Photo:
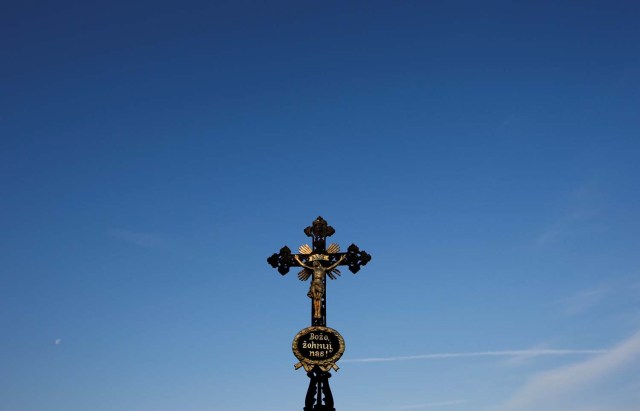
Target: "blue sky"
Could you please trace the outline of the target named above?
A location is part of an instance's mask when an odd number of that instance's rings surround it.
[[[291,338],[309,323],[308,287],[291,274],[281,277],[265,260],[285,244],[294,248],[308,241],[301,230],[320,214],[338,231],[331,239],[345,248],[353,241],[374,257],[356,276],[348,273],[328,285],[328,325],[343,333],[348,348],[331,382],[338,410],[529,411],[634,411],[640,408],[640,326],[639,187],[640,7],[634,2],[561,1],[557,2],[374,1],[360,2],[147,2],[63,2],[18,2],[4,8],[0,21],[2,49],[0,116],[0,255],[0,409],[10,411],[226,411],[302,409],[307,379],[290,350]]]

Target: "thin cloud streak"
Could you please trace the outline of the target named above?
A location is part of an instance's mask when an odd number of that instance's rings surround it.
[[[566,238],[591,232],[596,229],[593,225],[600,213],[600,203],[601,203],[597,180],[591,180],[584,183],[567,194],[564,201],[566,210],[558,217],[556,221],[545,227],[537,237],[534,242],[537,246],[544,246],[552,244]]]
[[[525,356],[529,357],[540,356],[553,356],[576,355],[587,355],[602,354],[608,352],[608,350],[597,349],[587,350],[553,349],[536,349],[532,350],[517,350],[495,351],[468,352],[456,353],[439,353],[418,355],[406,356],[380,357],[376,357],[356,359],[343,359],[342,362],[348,362],[352,363],[361,362],[387,362],[413,360],[436,359],[458,358],[469,357],[508,357]]]
[[[592,289],[584,290],[572,296],[567,298],[559,303],[563,306],[563,310],[566,315],[572,316],[584,313],[601,302],[611,291],[608,287],[602,286]]]

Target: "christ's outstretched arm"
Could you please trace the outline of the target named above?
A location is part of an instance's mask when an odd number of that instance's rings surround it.
[[[305,265],[300,259],[298,256],[299,255],[294,255],[295,260],[303,267],[309,269],[313,270],[313,267]]]
[[[334,264],[330,266],[325,269],[326,271],[330,271],[334,269],[336,267],[344,260],[345,256],[346,255],[343,255]]]

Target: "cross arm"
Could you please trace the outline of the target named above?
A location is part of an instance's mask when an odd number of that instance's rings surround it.
[[[354,274],[358,272],[362,266],[366,265],[371,259],[371,255],[370,255],[364,251],[359,249],[359,247],[352,243],[348,248],[346,253],[337,253],[333,255],[336,260],[343,256],[345,257],[343,261],[337,265],[347,265],[349,270]]]
[[[288,247],[284,246],[285,247],[281,248],[279,253],[275,253],[266,260],[273,268],[277,268],[278,272],[282,275],[286,275],[289,271],[290,267],[300,267],[301,265],[295,260],[294,255]]]
[[[330,264],[338,263],[339,266],[347,266],[350,271],[355,274],[365,265],[371,260],[371,255],[364,251],[354,244],[348,247],[347,252],[343,253],[331,253],[323,255],[328,255]],[[274,268],[276,268],[281,275],[286,275],[289,271],[291,267],[303,267],[295,258],[296,255],[305,263],[309,261],[310,255],[306,254],[293,254],[287,246],[284,246],[279,253],[275,253],[266,260]]]

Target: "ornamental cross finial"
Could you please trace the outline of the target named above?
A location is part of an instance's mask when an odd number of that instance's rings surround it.
[[[371,256],[354,244],[350,245],[345,253],[341,253],[338,244],[333,243],[328,246],[326,244],[326,238],[332,236],[335,232],[334,228],[328,225],[322,217],[318,217],[313,221],[312,225],[305,228],[304,232],[312,241],[312,247],[306,244],[299,246],[299,254],[293,254],[287,246],[282,247],[279,253],[275,253],[266,260],[272,267],[276,268],[281,275],[287,274],[291,267],[303,267],[298,274],[298,278],[303,282],[312,277],[310,288],[308,294],[312,301],[312,326],[326,326],[326,275],[333,280],[341,274],[337,266],[346,265],[352,273],[356,273],[371,260]]]

